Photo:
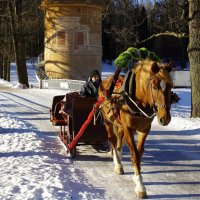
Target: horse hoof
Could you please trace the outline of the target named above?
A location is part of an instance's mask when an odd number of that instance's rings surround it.
[[[146,192],[142,192],[138,191],[136,192],[135,193],[137,198],[142,198],[142,199],[147,197],[147,196]]]
[[[115,167],[114,170],[117,175],[125,174],[124,173],[124,171],[122,167]]]

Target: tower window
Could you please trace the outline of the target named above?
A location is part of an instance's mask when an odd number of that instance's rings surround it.
[[[57,41],[57,45],[60,46],[64,46],[65,44],[65,43],[66,38],[65,31],[58,31],[57,34],[57,39],[56,37]]]
[[[85,41],[84,43],[84,31],[79,31],[75,32],[75,38],[74,45],[84,45]]]

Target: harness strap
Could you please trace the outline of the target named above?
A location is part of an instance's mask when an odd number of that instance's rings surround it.
[[[140,108],[137,104],[127,93],[128,92],[122,92],[121,94],[122,96],[125,100],[130,109],[130,112],[134,115],[138,114],[142,115],[141,114],[146,117],[149,118],[153,118],[155,116],[155,112],[151,109],[149,109],[150,113],[146,114],[148,113],[146,112]],[[134,111],[133,108],[136,108],[138,112]]]
[[[104,109],[101,109],[102,114],[104,117],[105,122],[104,120],[105,123],[110,123],[118,127],[123,128],[119,120],[113,115],[115,118],[115,120],[113,121],[106,115],[108,114],[104,114],[106,113],[102,110]]]
[[[147,112],[140,108],[137,103],[133,100],[133,98],[135,94],[135,76],[134,71],[133,73],[131,69],[130,71],[126,73],[122,87],[122,91],[121,95],[122,97],[125,101],[129,107],[130,112],[134,115],[138,115],[147,117],[148,118],[153,118],[155,115],[155,111],[151,109],[148,109],[148,113],[149,111],[148,115]]]
[[[132,99],[135,95],[136,86],[135,79],[135,73],[132,72],[130,77],[129,86],[129,93],[128,93]]]
[[[133,71],[131,70],[127,72],[124,79],[122,86],[122,91],[124,91],[128,93],[131,97],[132,99],[135,94],[135,82],[134,78],[135,80],[135,75]]]
[[[129,85],[130,79],[132,72],[130,71],[128,71],[125,76],[123,82],[122,87],[122,91],[125,91],[129,93]]]

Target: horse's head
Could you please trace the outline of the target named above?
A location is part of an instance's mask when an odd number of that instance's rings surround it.
[[[143,94],[142,97],[140,94],[139,99],[147,105],[149,104],[154,110],[156,114],[159,124],[164,126],[169,124],[171,120],[170,110],[171,104],[171,90],[173,86],[172,78],[171,78],[170,74],[169,74],[172,69],[172,64],[171,62],[167,64],[163,64],[156,62],[150,61],[143,64],[139,71],[138,81],[140,82],[139,86],[140,90]]]
[[[151,67],[150,84],[149,83],[151,99],[151,104],[153,107],[155,111],[159,124],[164,126],[169,124],[171,120],[170,110],[171,106],[171,90],[173,86],[172,78],[171,78],[170,74],[169,74],[172,69],[172,62],[165,64],[154,62]]]

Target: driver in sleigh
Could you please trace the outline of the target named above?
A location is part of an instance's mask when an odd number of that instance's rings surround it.
[[[63,117],[65,121],[65,118],[67,123],[67,112],[69,115],[72,109],[72,100],[74,96],[91,97],[97,98],[98,96],[98,88],[101,83],[101,76],[98,70],[94,69],[90,74],[88,79],[82,86],[80,92],[75,92],[67,93],[61,102],[61,106],[60,113]]]
[[[98,97],[98,88],[101,83],[102,79],[101,81],[101,76],[98,70],[93,70],[90,74],[90,75],[87,81],[81,88],[80,94],[81,96],[92,97]]]

